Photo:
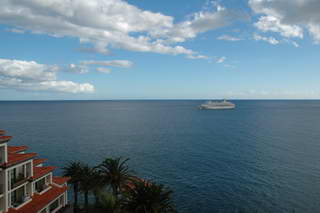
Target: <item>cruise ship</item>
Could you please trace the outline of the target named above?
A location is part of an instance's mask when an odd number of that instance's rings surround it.
[[[202,109],[215,109],[213,110],[220,109],[233,109],[235,108],[235,104],[225,100],[224,100],[220,102],[216,101],[209,101],[205,103],[200,105],[199,108]]]

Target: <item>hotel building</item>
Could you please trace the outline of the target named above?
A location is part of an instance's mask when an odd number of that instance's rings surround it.
[[[67,184],[68,178],[53,176],[53,171],[57,168],[52,166],[44,166],[45,159],[36,158],[37,154],[35,153],[24,153],[29,148],[26,146],[12,146],[6,145],[12,137],[10,136],[5,136],[5,131],[0,130],[0,213],[53,213],[57,212],[67,205]]]

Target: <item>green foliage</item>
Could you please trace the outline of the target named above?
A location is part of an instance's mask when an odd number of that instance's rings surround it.
[[[152,182],[140,181],[135,181],[130,185],[128,186],[126,191],[123,194],[124,197],[123,202],[124,211],[125,210],[129,212],[140,213],[175,213],[176,211],[172,202],[171,196],[173,192],[168,188],[157,184]]]
[[[78,208],[78,200],[79,186],[81,175],[82,167],[82,163],[78,161],[70,161],[66,166],[62,168],[64,177],[69,177],[71,178],[69,182],[70,183],[73,185],[73,189],[74,193],[73,192],[74,198],[74,213],[77,212]]]
[[[129,159],[115,158],[106,158],[101,164],[96,167],[91,167],[87,164],[75,161],[71,162],[65,167],[63,169],[63,175],[66,176],[71,177],[70,183],[74,186],[75,202],[75,209],[77,209],[77,195],[79,190],[84,195],[85,199],[85,206],[86,212],[89,212],[89,201],[88,197],[91,192],[95,198],[95,208],[99,207],[103,212],[110,213],[176,213],[172,200],[172,191],[163,185],[145,181],[133,176],[127,165]]]
[[[119,199],[111,193],[107,192],[103,193],[101,193],[100,196],[101,207],[103,208],[104,212],[109,213],[122,213],[123,211],[121,209],[121,203]]]
[[[120,193],[121,189],[127,184],[131,177],[132,177],[131,172],[126,164],[129,159],[125,159],[123,160],[120,158],[111,159],[113,158],[106,158],[98,167],[105,183],[111,186],[113,194],[116,196]]]
[[[71,178],[69,182],[73,184],[78,184],[81,176],[80,173],[81,173],[82,163],[78,161],[70,161],[66,166],[62,168],[63,172],[63,176],[65,177],[69,177]]]
[[[95,184],[94,179],[95,171],[94,173],[94,168],[92,168],[88,165],[87,164],[83,164],[80,171],[80,190],[83,192],[87,192],[94,188]]]

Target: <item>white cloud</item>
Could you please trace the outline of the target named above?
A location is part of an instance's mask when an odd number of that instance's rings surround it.
[[[126,60],[116,60],[104,61],[90,60],[86,60],[84,61],[80,61],[80,63],[78,64],[70,64],[66,66],[62,70],[66,72],[78,73],[81,74],[88,73],[90,69],[91,66],[105,66],[96,68],[97,71],[105,73],[111,73],[111,69],[107,67],[112,67],[129,68],[133,66],[133,62]]]
[[[276,45],[280,43],[280,41],[279,41],[273,37],[266,37],[256,34],[253,35],[254,40],[259,41],[265,41],[273,45]]]
[[[299,47],[299,44],[297,42],[293,41],[291,41],[291,44],[296,47]]]
[[[22,34],[24,33],[24,30],[19,29],[15,28],[8,28],[10,29],[6,29],[6,31],[15,33]]]
[[[83,93],[94,92],[94,86],[88,83],[79,84],[71,81],[43,81],[45,82],[40,82],[35,89],[37,90],[52,91],[64,92],[73,93]]]
[[[80,84],[70,81],[51,81],[31,82],[23,81],[22,79],[12,78],[4,78],[0,75],[0,87],[5,88],[7,88],[19,90],[40,91],[52,92],[73,93],[90,93],[95,91],[94,86],[90,84],[86,83]]]
[[[27,61],[4,59],[0,59],[0,87],[4,88],[8,88],[22,90],[45,91],[59,92],[74,93],[86,93],[95,91],[93,85],[86,83],[81,84],[70,81],[65,81],[57,80],[56,72],[60,70],[59,66],[54,65],[50,65],[40,64],[34,61]]]
[[[11,78],[16,78],[28,80],[39,80],[37,81],[46,80],[54,80],[56,79],[56,75],[55,71],[57,71],[59,67],[50,65],[39,64],[34,61],[22,61],[18,60],[0,59],[0,75],[3,76]]]
[[[272,16],[263,16],[261,17],[260,17],[258,22],[254,24],[257,28],[264,32],[268,32],[269,31],[273,32],[277,32],[281,34],[282,36],[287,37],[294,37],[303,38],[303,32],[302,28],[296,25],[283,24],[279,18]]]
[[[238,41],[242,40],[242,39],[228,35],[222,35],[217,38],[219,40],[234,41]]]
[[[242,19],[247,18],[245,14],[238,13],[229,10],[219,5],[214,5],[215,10],[207,11],[202,11],[192,14],[190,19],[186,21],[179,23],[175,24],[173,28],[169,30],[153,32],[153,35],[156,36],[166,37],[168,42],[183,42],[189,39],[194,38],[200,33],[206,32],[212,30],[228,25],[234,21],[238,19]]]
[[[125,60],[118,60],[104,61],[88,60],[86,61],[81,61],[80,64],[87,65],[92,65],[109,66],[125,68],[129,68],[132,67],[133,63],[131,61]]]
[[[209,57],[208,56],[200,55],[188,55],[187,58],[192,59],[209,59]]]
[[[106,73],[108,74],[111,73],[111,70],[107,68],[103,67],[99,67],[95,69],[99,72]]]
[[[65,68],[65,71],[69,72],[80,73],[80,74],[87,73],[89,70],[87,66],[74,64],[70,64],[66,67],[68,68]]]
[[[46,34],[58,37],[63,37],[65,36],[78,38],[82,44],[92,44],[94,47],[83,47],[87,51],[94,51],[105,54],[110,53],[110,48],[119,48],[132,51],[146,52],[150,52],[175,55],[180,54],[197,57],[199,54],[194,51],[175,44],[195,37],[200,33],[215,29],[229,24],[236,19],[242,18],[244,15],[232,12],[220,6],[216,6],[216,10],[212,11],[201,11],[192,15],[190,19],[176,24],[173,17],[140,9],[123,0],[79,0],[75,1],[55,0],[23,0],[19,1],[13,0],[2,0],[0,10],[0,23],[17,27],[21,29],[30,31],[31,33]]]
[[[308,29],[311,35],[313,36],[315,43],[319,44],[320,42],[320,24],[315,24],[311,23],[308,25]]]
[[[226,58],[225,56],[221,57],[216,60],[216,63],[221,63],[225,62]]]
[[[301,46],[295,41],[288,39],[284,39],[283,41],[287,43],[292,45],[297,48]]]
[[[280,34],[285,37],[290,37],[303,38],[303,31],[306,30],[311,34],[315,42],[318,43],[320,42],[320,15],[319,11],[320,5],[320,1],[316,0],[253,0],[249,0],[249,4],[255,13],[263,15],[255,25],[259,29],[265,32],[268,31],[281,33]]]

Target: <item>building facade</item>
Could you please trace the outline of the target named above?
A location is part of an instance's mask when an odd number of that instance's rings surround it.
[[[68,204],[67,191],[67,181],[70,179],[63,177],[56,177],[52,175],[56,167],[43,165],[46,159],[36,158],[37,154],[35,153],[24,153],[29,148],[25,146],[10,146],[7,144],[12,137],[10,136],[5,136],[5,131],[0,130],[0,213],[53,213],[57,212]]]

